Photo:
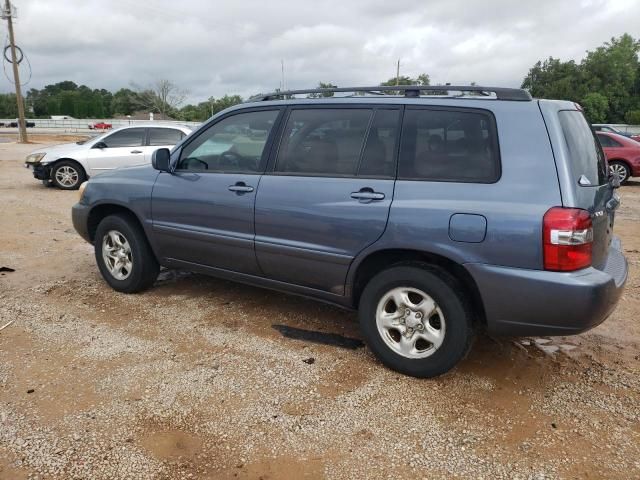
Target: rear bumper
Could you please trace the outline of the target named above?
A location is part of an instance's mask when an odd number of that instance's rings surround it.
[[[481,264],[465,264],[468,270],[476,281],[484,304],[488,330],[495,334],[520,336],[539,335],[568,335],[580,333],[596,326],[603,322],[614,310],[622,293],[627,279],[628,267],[618,239],[614,239],[605,264],[598,269],[592,267],[574,272],[555,272],[519,269]]]
[[[88,242],[92,244],[91,240],[88,227],[88,218],[90,210],[88,206],[77,203],[72,207],[72,221],[74,228],[80,236]]]

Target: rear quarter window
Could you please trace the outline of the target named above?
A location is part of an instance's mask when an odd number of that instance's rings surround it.
[[[478,183],[495,183],[500,177],[500,159],[495,120],[489,111],[462,109],[442,109],[412,108],[405,111],[401,140],[399,171],[399,179],[412,180]]]
[[[607,182],[606,163],[605,156],[599,143],[582,112],[575,110],[565,110],[558,113],[566,144],[569,155],[569,159],[571,170],[575,176],[576,183],[582,175],[594,186],[601,185]]]

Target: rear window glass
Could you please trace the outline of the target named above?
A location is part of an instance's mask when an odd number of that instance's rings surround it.
[[[289,174],[335,176],[355,176],[372,113],[371,109],[299,109],[291,112],[283,135],[275,171]]]
[[[404,116],[400,153],[399,174],[400,179],[435,181],[490,183],[496,182],[500,175],[500,163],[495,123],[492,116],[487,112],[463,110],[407,109]]]
[[[612,138],[606,135],[602,134],[597,134],[597,137],[602,147],[622,147],[622,144],[621,144]]]
[[[145,132],[145,128],[128,128],[116,132],[103,138],[102,142],[106,144],[108,148],[131,147],[138,146],[142,146],[144,141]]]
[[[571,169],[576,178],[575,179],[576,183],[582,175],[593,185],[602,185],[607,181],[606,164],[604,154],[596,137],[591,129],[582,112],[575,110],[559,111],[559,119],[564,135],[569,154],[569,160],[571,164]]]
[[[177,144],[185,135],[182,131],[176,129],[168,128],[149,128],[149,146],[161,146],[165,145],[169,146]]]

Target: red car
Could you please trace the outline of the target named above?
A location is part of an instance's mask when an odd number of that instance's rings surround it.
[[[110,124],[102,122],[100,122],[93,124],[89,124],[89,129],[98,129],[103,130],[110,129],[112,128],[112,124]]]
[[[621,184],[625,182],[631,177],[640,176],[640,143],[627,137],[613,133],[596,132],[598,138],[602,146],[608,161],[610,174],[618,176]]]

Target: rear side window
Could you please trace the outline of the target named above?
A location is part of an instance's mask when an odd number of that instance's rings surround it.
[[[176,129],[170,128],[149,128],[149,145],[152,146],[174,145],[180,141],[185,135],[182,131]]]
[[[621,144],[612,138],[606,135],[601,134],[597,134],[597,137],[602,147],[622,147],[622,144]]]
[[[106,144],[108,148],[127,147],[142,146],[144,141],[145,132],[145,128],[129,128],[114,133],[104,138],[102,142]]]
[[[354,176],[357,171],[368,127],[373,113],[372,109],[298,109],[291,111],[283,134],[276,165],[275,171],[288,174],[330,176]]]
[[[573,110],[559,111],[559,118],[562,129],[569,154],[569,159],[572,171],[576,177],[576,182],[583,174],[592,185],[601,185],[605,183],[607,179],[605,157],[600,145],[581,111]]]
[[[399,170],[399,178],[412,180],[488,183],[496,182],[500,175],[500,164],[498,143],[494,118],[489,112],[464,110],[407,109],[404,116],[401,144]]]

